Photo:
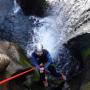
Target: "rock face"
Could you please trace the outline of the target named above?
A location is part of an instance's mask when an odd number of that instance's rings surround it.
[[[2,23],[7,15],[7,14],[13,5],[12,2],[14,0],[2,0],[4,1],[0,0],[0,25]]]
[[[23,58],[20,57],[20,55],[23,56],[23,55],[21,55],[18,49],[20,48],[15,44],[11,42],[8,42],[8,41],[0,41],[0,63],[1,63],[1,65],[0,65],[0,70],[3,70],[4,67],[4,63],[6,67],[8,65],[8,67],[6,68],[9,74],[11,75],[11,74],[15,73],[17,69],[18,70],[18,69],[23,69],[25,66],[24,66],[21,64],[23,62]],[[29,66],[29,64],[27,66]],[[3,67],[2,64],[3,64]],[[3,60],[3,61],[2,60]],[[22,60],[22,61],[21,61]],[[26,60],[27,61],[27,60]],[[25,62],[24,62],[25,63]],[[9,65],[8,64],[9,64]]]
[[[19,5],[20,5],[22,9],[24,14],[27,15],[32,15],[39,16],[43,16],[46,8],[46,3],[47,5],[46,0],[16,0]]]
[[[0,71],[3,71],[6,67],[7,69],[7,67],[10,62],[10,58],[6,55],[4,54],[0,54]]]
[[[14,44],[6,41],[0,41],[0,54],[1,54],[1,58],[3,58],[4,59],[4,56],[6,61],[5,62],[2,62],[2,59],[0,60],[3,64],[7,64],[8,66],[7,69],[9,71],[9,73],[14,73],[16,71],[17,68],[22,68],[22,66],[20,66],[20,65],[14,62],[20,62],[20,57],[18,52]],[[1,69],[2,69],[2,66]],[[7,62],[7,63],[6,63]],[[9,65],[8,65],[9,64]]]
[[[15,75],[21,72],[23,72],[29,69],[30,69],[31,66],[30,65],[27,61],[27,59],[26,59],[22,50],[19,46],[14,43],[6,41],[0,41],[0,78],[1,76],[0,80],[4,80],[2,79],[10,77],[13,75]],[[8,83],[9,87],[8,85],[9,89],[14,88],[12,89],[23,90],[20,88],[23,88],[22,84],[23,86],[23,84],[26,85],[32,83],[30,82],[31,78],[31,76],[28,80],[27,77],[27,75],[24,75],[19,78],[12,80]],[[4,90],[4,86],[2,86],[4,85],[0,86],[0,90]],[[14,86],[15,87],[12,87],[12,83]],[[31,75],[31,73],[27,74],[30,75]],[[18,81],[19,85],[17,83]],[[5,85],[7,85],[6,83]],[[8,90],[8,88],[6,89]]]
[[[85,34],[78,36],[77,37],[72,39],[68,41],[68,44],[69,48],[76,58],[78,58],[78,60],[82,60],[88,58],[90,55],[89,48],[90,50],[90,41],[89,37],[90,39],[90,34],[88,33],[86,34]]]
[[[81,63],[81,70],[83,67],[83,72],[75,78],[73,78],[73,82],[72,80],[71,85],[72,89],[70,90],[89,90],[90,89],[89,84],[90,86],[90,34],[86,33],[88,34],[85,34],[78,36],[77,37],[72,39],[68,41],[68,46],[71,51],[78,61],[79,60]]]

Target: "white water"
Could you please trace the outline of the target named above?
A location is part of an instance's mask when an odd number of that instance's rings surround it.
[[[14,5],[13,10],[13,14],[17,14],[20,9],[20,7],[16,1],[17,0],[14,0]]]
[[[51,7],[49,8],[48,12],[49,12],[47,17],[43,18],[39,18],[34,16],[30,16],[29,19],[33,18],[34,20],[35,18],[34,24],[37,24],[37,21],[39,21],[39,27],[37,27],[37,26],[33,28],[34,33],[33,38],[31,43],[31,40],[27,42],[30,43],[27,46],[27,55],[29,55],[29,57],[34,49],[35,44],[38,42],[42,43],[45,49],[47,49],[51,54],[54,59],[58,54],[60,52],[59,49],[63,47],[63,43],[65,43],[70,39],[77,36],[78,35],[88,32],[88,33],[90,32],[90,28],[89,21],[87,23],[81,24],[90,17],[90,12],[85,12],[87,13],[82,14],[85,10],[89,9],[90,5],[90,0],[47,0],[49,3]],[[17,7],[14,11],[17,13],[18,9],[19,11],[18,7],[16,6]],[[85,16],[87,15],[87,17],[83,17]],[[78,27],[79,25],[79,28],[76,27]],[[76,28],[76,31],[75,29]]]

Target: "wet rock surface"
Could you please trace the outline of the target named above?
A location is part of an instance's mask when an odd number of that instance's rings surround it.
[[[89,79],[90,73],[90,59],[89,61],[90,53],[90,34],[86,33],[88,34],[85,34],[78,36],[77,37],[72,39],[69,41],[68,42],[69,47],[74,56],[81,62],[81,65],[82,73],[78,75],[74,78],[73,77],[73,81],[72,79],[70,83],[72,88],[71,90],[89,90],[90,88],[89,89],[90,77]]]
[[[33,21],[28,19],[28,17],[26,17],[22,14],[24,13],[19,12],[21,13],[19,13],[13,17],[13,16],[8,15],[6,16],[4,21],[3,22],[0,27],[0,39],[2,40],[6,40],[11,41],[17,43],[23,47],[24,49],[27,45],[28,39],[33,37],[32,36],[31,34],[33,34],[29,32],[32,32],[32,24],[29,24],[33,22]]]
[[[30,63],[28,61],[26,57],[24,51],[23,53],[23,49],[22,49],[17,45],[14,43],[6,41],[0,41],[0,65],[1,63],[0,68],[0,78],[1,76],[0,80],[4,80],[4,79],[20,73],[25,71],[31,68],[32,67]],[[23,90],[19,88],[23,88],[23,86],[27,84],[27,85],[31,83],[31,77],[31,73],[28,73],[29,76],[30,74],[30,77],[27,77],[27,75],[24,75],[16,79],[9,81],[7,82],[9,83],[5,83],[1,85],[0,86],[0,90],[1,90],[5,89],[6,90],[4,87],[7,87],[7,90],[9,90],[11,90],[9,89],[14,90],[12,89]],[[14,86],[14,87],[11,86],[15,85]],[[3,59],[3,63],[2,61]],[[9,64],[8,62],[9,60]]]
[[[13,15],[14,2],[11,0],[10,2],[10,0],[6,2],[5,0],[4,1],[0,1],[1,2],[0,5],[2,7],[0,11],[0,17],[1,15],[0,22],[0,39],[3,40],[13,41],[19,43],[19,45],[20,45],[24,48],[27,46],[28,40],[32,39],[32,35],[33,33],[32,28],[35,26],[34,21],[35,23],[35,19],[31,18],[29,20],[29,16],[25,16],[22,10],[21,10],[16,14]],[[30,11],[25,10],[27,11],[25,12],[29,12],[30,15],[32,15],[31,13],[33,12],[34,15],[36,12],[37,11],[37,13],[41,12],[37,10],[34,10],[33,9],[35,9],[35,8],[40,6],[39,10],[41,10],[42,7],[43,9],[43,3],[45,2],[44,0],[42,4],[42,0],[40,0],[40,2],[36,0],[35,1],[32,0],[33,1],[26,0],[28,1],[24,0],[18,0],[20,1],[20,5],[22,6],[21,4],[25,4],[25,7],[21,7],[27,9]],[[36,1],[37,2],[36,5],[32,5],[32,3],[35,4],[34,2]],[[32,8],[32,10],[30,9],[29,8],[29,7],[33,7]],[[42,10],[41,15],[43,16],[42,12],[45,12],[43,11]],[[22,3],[25,2],[27,3]],[[35,15],[37,16],[39,15]]]
[[[23,11],[24,14],[28,16],[29,15],[42,16],[46,13],[45,12],[47,6],[47,2],[44,0],[16,0],[17,2],[20,6]]]
[[[0,24],[2,24],[2,23],[10,10],[13,5],[12,1],[13,2],[14,1],[10,0],[6,0],[8,1],[4,0],[3,1],[1,0],[0,1]]]
[[[10,58],[10,63],[9,63],[7,68],[6,68],[10,74],[12,74],[16,72],[16,70],[24,68],[22,67],[24,66],[20,65],[20,56],[18,51],[14,43],[13,43],[6,41],[0,41],[0,53],[4,55],[7,55],[8,58]]]

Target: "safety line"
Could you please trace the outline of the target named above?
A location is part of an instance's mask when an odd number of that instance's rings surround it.
[[[0,80],[0,85],[1,85],[7,82],[19,77],[32,71],[36,69],[34,68],[32,68],[28,70],[18,74],[11,77],[5,79],[1,81]]]

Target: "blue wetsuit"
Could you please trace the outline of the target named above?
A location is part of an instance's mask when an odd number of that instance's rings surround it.
[[[31,62],[37,69],[38,71],[40,67],[39,67],[42,62],[44,64],[44,68],[48,70],[52,75],[56,77],[60,77],[60,74],[56,72],[56,70],[54,66],[52,64],[52,59],[48,51],[44,49],[43,50],[43,54],[41,56],[37,55],[34,51],[32,54],[32,57]]]

